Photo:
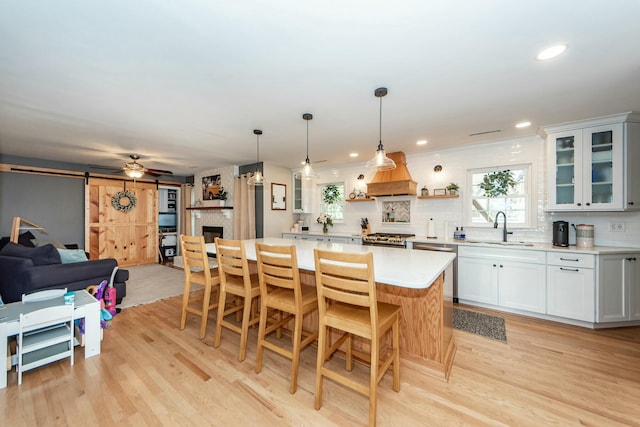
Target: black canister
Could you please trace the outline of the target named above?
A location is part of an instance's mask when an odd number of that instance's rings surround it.
[[[554,246],[565,247],[569,247],[569,223],[566,221],[554,221],[553,224],[553,242],[552,240]]]

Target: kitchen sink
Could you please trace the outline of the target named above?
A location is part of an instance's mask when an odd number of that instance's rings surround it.
[[[465,240],[465,243],[480,244],[486,244],[504,246],[516,246],[533,247],[534,245],[533,243],[525,242],[515,242],[489,241],[469,240]]]

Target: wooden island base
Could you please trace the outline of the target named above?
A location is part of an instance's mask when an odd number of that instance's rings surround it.
[[[451,264],[427,289],[413,289],[377,283],[377,296],[379,301],[399,305],[402,309],[400,320],[400,347],[401,357],[420,364],[427,368],[433,376],[448,381],[456,349],[455,340],[453,334],[453,312],[452,285],[450,281],[452,274]],[[301,271],[301,280],[303,284],[315,286],[315,272]],[[305,317],[304,327],[310,329],[317,328],[317,312]],[[368,352],[368,342],[362,339],[354,338],[354,345]],[[388,345],[391,337],[387,336],[384,343]]]

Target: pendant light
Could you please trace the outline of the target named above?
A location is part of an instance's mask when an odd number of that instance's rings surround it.
[[[257,145],[257,151],[256,170],[252,176],[247,181],[248,185],[257,186],[264,186],[264,176],[263,176],[259,166],[260,161],[259,152],[259,137],[263,134],[262,130],[254,129],[253,132],[256,136],[257,140],[256,147]]]
[[[386,156],[383,146],[382,141],[381,133],[382,115],[382,97],[387,96],[387,88],[382,87],[378,88],[374,91],[375,96],[380,99],[380,115],[379,142],[377,150],[375,155],[372,159],[367,162],[365,166],[369,168],[377,169],[377,171],[386,171],[395,169],[396,165],[394,161]]]
[[[307,129],[306,152],[306,157],[303,169],[297,173],[296,173],[295,177],[299,179],[310,180],[316,177],[312,169],[311,164],[309,158],[309,121],[313,119],[313,115],[309,113],[305,113],[302,117],[307,123]]]

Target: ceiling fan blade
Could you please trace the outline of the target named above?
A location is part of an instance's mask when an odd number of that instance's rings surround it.
[[[172,171],[147,168],[146,171],[151,174],[168,175],[173,175],[173,173]]]

